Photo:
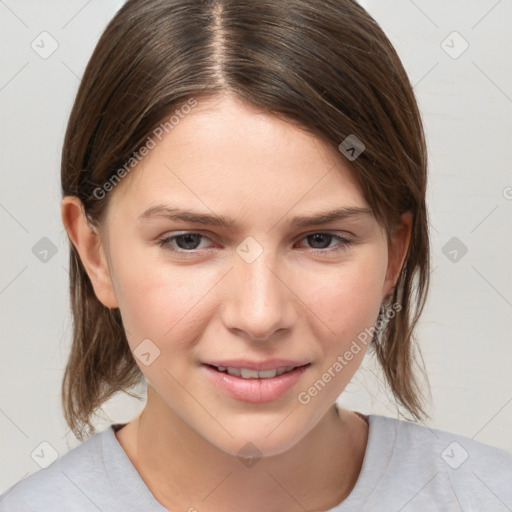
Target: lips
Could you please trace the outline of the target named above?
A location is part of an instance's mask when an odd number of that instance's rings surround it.
[[[218,368],[223,368],[225,369],[232,368],[240,370],[243,369],[251,370],[261,372],[271,370],[276,370],[284,368],[291,368],[291,369],[309,364],[309,360],[274,359],[262,361],[253,361],[246,359],[232,359],[230,360],[209,360],[202,362],[204,364]]]
[[[296,386],[297,386],[303,375],[308,370],[311,365],[307,364],[298,366],[278,376],[263,378],[243,377],[229,374],[225,371],[219,371],[217,365],[203,364],[201,366],[206,375],[215,386],[234,399],[247,402],[258,403],[270,402],[278,399],[289,393]],[[250,372],[255,370],[246,369]],[[276,372],[276,368],[272,371]]]
[[[281,367],[273,369],[260,371],[244,368],[227,367],[221,366],[218,367],[214,366],[210,366],[220,372],[229,374],[230,375],[246,379],[271,379],[289,372],[295,369],[297,367],[293,366]]]

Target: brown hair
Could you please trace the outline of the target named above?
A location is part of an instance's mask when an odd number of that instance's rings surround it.
[[[128,0],[106,27],[87,65],[70,116],[63,147],[61,176],[63,196],[78,196],[90,221],[100,227],[109,203],[109,196],[98,199],[98,190],[129,161],[162,120],[190,99],[229,93],[317,135],[338,151],[339,144],[353,133],[366,145],[364,151],[352,162],[339,152],[339,159],[350,168],[376,218],[389,237],[403,212],[412,211],[413,223],[409,249],[389,303],[401,305],[393,320],[375,335],[371,345],[383,369],[387,381],[397,401],[417,420],[425,416],[421,389],[413,367],[416,363],[413,330],[423,309],[429,282],[429,242],[426,205],[427,151],[421,119],[410,82],[394,48],[374,19],[354,0]],[[142,382],[142,375],[130,351],[118,309],[109,310],[99,302],[77,252],[70,241],[70,291],[73,320],[73,340],[63,382],[62,396],[66,421],[76,436],[83,440],[85,430],[95,432],[90,417],[112,395]]]

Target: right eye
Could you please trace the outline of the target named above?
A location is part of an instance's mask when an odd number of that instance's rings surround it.
[[[165,235],[165,236],[159,239],[159,246],[171,251],[175,253],[188,254],[188,253],[193,254],[198,248],[198,244],[204,239],[208,240],[208,237],[200,233],[194,232],[183,232],[178,234],[174,234],[170,236]],[[175,248],[177,244],[178,248]]]

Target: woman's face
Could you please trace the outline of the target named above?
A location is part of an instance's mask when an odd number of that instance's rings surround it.
[[[249,441],[267,456],[283,452],[298,442],[317,424],[344,389],[363,359],[371,337],[362,333],[374,327],[383,297],[391,291],[396,274],[392,274],[393,255],[354,178],[330,147],[300,129],[231,98],[200,101],[111,193],[106,226],[111,285],[137,363],[165,406],[209,442],[234,455]],[[265,369],[308,364],[304,368],[272,379],[232,377],[206,366],[206,362],[249,368],[268,363]],[[358,209],[362,212],[327,222],[299,222],[303,219],[345,208]],[[175,219],[165,212],[223,219],[232,224]]]

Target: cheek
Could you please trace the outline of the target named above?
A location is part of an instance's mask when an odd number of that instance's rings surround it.
[[[306,279],[301,279],[301,286],[298,294],[308,298],[307,303],[310,309],[329,329],[330,334],[337,340],[343,340],[348,341],[353,339],[366,328],[373,326],[378,314],[382,299],[381,295],[386,269],[386,261],[381,258],[378,251],[370,246],[364,250],[359,251],[358,256],[344,262],[337,266],[333,266],[321,273],[305,272]]]
[[[176,341],[174,348],[179,350],[180,344],[184,345],[204,328],[204,322],[208,321],[207,301],[203,299],[206,292],[211,288],[210,282],[215,280],[208,269],[201,271],[192,265],[178,267],[169,263],[153,261],[148,256],[148,248],[126,251],[119,245],[114,261],[115,274],[113,278],[123,323],[132,349],[145,338],[151,339],[159,346],[163,346],[164,340],[172,339]]]

